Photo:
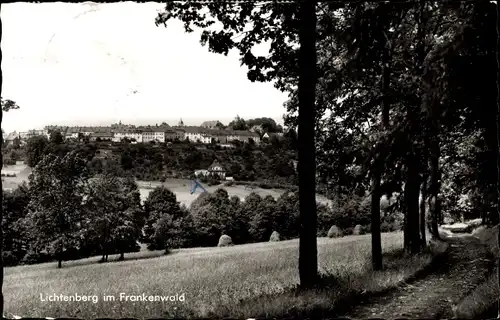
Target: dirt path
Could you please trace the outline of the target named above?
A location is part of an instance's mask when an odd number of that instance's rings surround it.
[[[450,244],[449,251],[433,272],[424,278],[417,280],[383,296],[373,298],[353,308],[345,317],[356,319],[380,318],[384,319],[407,318],[417,318],[436,319],[445,318],[449,319],[454,317],[454,306],[478,285],[483,282],[489,272],[493,271],[494,263],[487,248],[477,238],[470,236],[459,236],[446,239]]]

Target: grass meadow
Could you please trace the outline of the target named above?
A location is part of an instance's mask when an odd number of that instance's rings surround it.
[[[371,244],[370,235],[352,236],[336,239],[318,238],[318,260],[321,274],[337,280],[329,289],[324,288],[303,292],[293,291],[298,283],[298,240],[241,245],[223,248],[198,248],[174,250],[171,254],[143,251],[126,255],[126,262],[97,263],[99,257],[75,261],[63,262],[63,269],[57,269],[56,263],[52,263],[6,268],[4,286],[6,316],[15,315],[25,317],[71,317],[86,318],[109,317],[113,318],[128,317],[141,318],[164,317],[277,317],[320,310],[331,310],[341,299],[364,290],[377,291],[390,288],[430,263],[432,259],[430,252],[410,258],[400,254],[404,235],[400,232],[382,234],[385,269],[375,273],[370,270]],[[174,302],[119,301],[120,293],[128,295],[151,295],[170,296],[183,293],[186,300]],[[57,302],[41,301],[40,295],[98,295],[98,302]],[[103,295],[114,295],[117,301],[103,301]]]

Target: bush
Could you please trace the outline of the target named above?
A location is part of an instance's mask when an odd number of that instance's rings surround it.
[[[271,189],[274,187],[270,185],[271,184],[265,183],[259,183],[258,186],[263,189]]]
[[[273,232],[270,237],[270,242],[275,242],[280,241],[280,235],[277,231],[273,231]]]
[[[3,161],[4,164],[7,165],[14,165],[16,164],[16,160],[8,158],[4,158]]]
[[[335,225],[342,230],[354,227],[356,224],[365,225],[369,224],[371,220],[370,203],[369,199],[355,195],[341,197],[339,206],[335,201],[331,210],[331,217],[327,219],[323,218],[322,217],[324,225],[320,227],[327,229],[330,225]]]
[[[342,237],[342,231],[335,225],[331,227],[328,232],[327,235],[328,238],[333,238]]]
[[[15,266],[20,264],[22,260],[22,257],[19,257],[15,255],[12,251],[4,251],[3,250],[2,255],[4,266]]]
[[[22,260],[23,265],[24,264],[34,264],[47,262],[55,260],[51,256],[45,253],[38,253],[33,251],[29,251],[24,257]]]
[[[224,247],[231,246],[233,245],[231,237],[227,235],[222,235],[219,240],[218,245],[218,247]]]
[[[367,225],[365,225],[361,226],[361,234],[366,234],[371,233],[371,224]]]

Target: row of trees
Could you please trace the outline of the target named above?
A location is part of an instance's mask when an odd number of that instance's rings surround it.
[[[456,195],[468,195],[481,207],[487,221],[494,223],[499,219],[495,210],[498,200],[495,194],[496,174],[495,159],[498,152],[495,122],[495,17],[495,5],[489,1],[461,2],[445,2],[416,0],[403,2],[364,2],[342,3],[335,2],[207,4],[203,3],[168,3],[155,22],[166,25],[171,18],[184,22],[186,33],[201,28],[201,43],[213,52],[225,54],[233,48],[239,51],[242,63],[248,67],[248,78],[252,81],[272,81],[278,89],[289,93],[287,125],[298,126],[300,208],[302,225],[299,266],[302,286],[308,287],[317,283],[317,262],[316,239],[317,218],[314,201],[316,163],[321,176],[331,184],[338,196],[357,188],[371,191],[373,268],[382,269],[379,202],[382,194],[398,193],[397,200],[405,215],[405,247],[409,253],[417,254],[425,243],[425,229],[427,216],[434,236],[438,237],[437,226],[442,217],[443,206],[450,203]],[[252,46],[266,41],[271,42],[268,56],[254,56]],[[419,194],[423,195],[424,203],[419,203]]]
[[[23,184],[12,192],[4,192],[2,207],[5,216],[2,225],[5,235],[3,246],[3,257],[6,264],[33,263],[56,259],[60,269],[63,260],[102,255],[102,262],[108,261],[109,254],[120,253],[120,259],[124,259],[124,253],[139,250],[139,243],[146,243],[151,250],[159,250],[186,247],[215,246],[222,234],[230,235],[235,244],[268,241],[273,231],[277,231],[282,239],[298,238],[300,232],[299,209],[299,199],[297,193],[286,192],[276,200],[271,196],[262,197],[253,192],[242,201],[236,196],[230,197],[225,189],[219,189],[213,193],[202,193],[192,204],[189,209],[179,203],[174,193],[164,187],[154,188],[142,206],[138,188],[133,178],[119,178],[111,173],[106,173],[96,178],[89,178],[84,159],[76,152],[70,152],[64,156],[46,155],[34,169],[29,184]],[[369,231],[370,211],[366,197],[357,197],[344,201],[339,208],[318,204],[318,236],[325,236],[330,227],[335,225],[343,230],[348,230],[359,224]],[[398,230],[401,222],[385,202],[383,223],[385,231]]]
[[[260,181],[264,180],[292,184],[296,176],[292,160],[296,158],[296,137],[293,131],[288,132],[282,139],[272,138],[270,143],[261,145],[249,144],[235,144],[235,148],[223,149],[211,147],[204,149],[199,149],[192,144],[176,146],[164,144],[156,146],[149,144],[119,144],[110,147],[99,143],[64,143],[58,140],[53,140],[61,134],[55,131],[48,140],[45,136],[37,136],[29,139],[25,151],[28,165],[34,167],[45,155],[52,154],[61,156],[73,150],[81,152],[88,161],[88,167],[90,175],[100,174],[105,170],[113,169],[116,175],[123,176],[132,175],[141,180],[160,180],[167,177],[189,178],[195,170],[208,168],[216,159],[225,167],[227,175],[239,181]],[[110,151],[108,155],[101,154],[106,151]]]

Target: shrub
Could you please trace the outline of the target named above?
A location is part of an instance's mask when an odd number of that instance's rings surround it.
[[[233,245],[231,237],[227,235],[222,235],[219,240],[218,245],[218,247],[224,247],[231,246]]]
[[[263,189],[272,189],[272,186],[270,184],[266,183],[259,183],[258,186]]]
[[[355,195],[341,197],[339,203],[335,202],[333,203],[333,207],[328,214],[332,216],[327,218],[323,217],[320,218],[320,212],[318,212],[318,219],[322,219],[319,223],[319,228],[327,228],[332,225],[335,225],[342,230],[346,230],[347,228],[351,228],[358,224],[363,225],[369,224],[371,220],[370,203],[369,198],[362,197]]]
[[[270,242],[275,242],[280,241],[280,235],[277,231],[273,231],[273,232],[270,237]]]
[[[394,228],[395,227],[388,222],[387,221],[383,221],[380,226],[380,231],[383,232],[390,232],[395,231]]]
[[[21,264],[20,263],[22,259],[17,256],[11,251],[3,251],[2,253],[2,257],[4,265],[5,266],[17,266],[15,265]]]
[[[331,227],[328,232],[327,235],[328,238],[333,238],[342,237],[342,233],[340,229],[336,226],[335,225]]]
[[[352,234],[355,235],[359,235],[363,234],[363,229],[361,225],[357,224],[354,228]]]
[[[364,234],[371,233],[371,224],[367,224],[369,225],[365,225],[361,226],[361,234]]]
[[[24,264],[34,264],[48,262],[53,260],[53,257],[45,253],[38,253],[33,251],[29,251],[24,257],[22,260],[23,265]]]
[[[4,158],[3,161],[4,164],[7,165],[15,165],[16,163],[17,162],[13,159],[8,158]]]

